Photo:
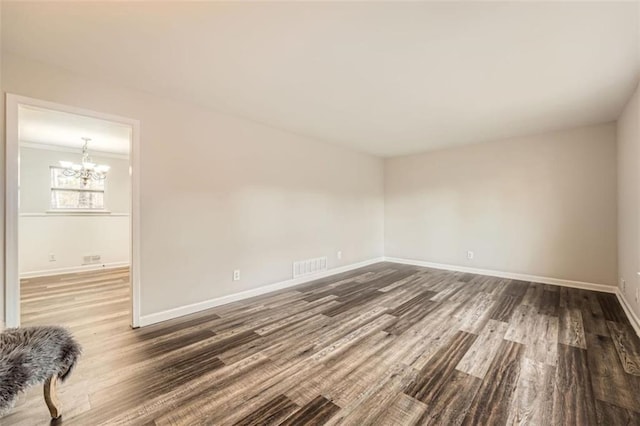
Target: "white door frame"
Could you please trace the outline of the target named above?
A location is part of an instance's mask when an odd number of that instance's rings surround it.
[[[130,272],[131,326],[135,328],[140,326],[140,178],[140,122],[136,120],[27,97],[6,93],[6,139],[5,182],[5,321],[6,327],[18,327],[20,322],[19,240],[18,230],[19,216],[19,196],[18,192],[19,176],[19,106],[29,106],[49,109],[120,123],[130,126],[132,130],[130,150],[129,154],[131,195],[130,212]]]

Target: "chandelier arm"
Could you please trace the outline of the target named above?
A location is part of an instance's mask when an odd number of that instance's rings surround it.
[[[89,138],[81,138],[84,142],[82,149],[82,163],[79,165],[69,162],[60,162],[67,164],[63,169],[62,175],[69,177],[74,177],[82,180],[84,185],[86,186],[89,180],[102,180],[106,178],[106,171],[97,171],[93,169],[96,167],[106,168],[108,172],[109,167],[97,165],[93,163],[88,151],[88,142],[92,140]],[[74,166],[79,167],[77,170]]]

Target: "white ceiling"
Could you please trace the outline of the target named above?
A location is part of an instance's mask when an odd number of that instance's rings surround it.
[[[88,145],[91,154],[101,152],[114,154],[127,155],[129,151],[131,127],[117,123],[79,115],[39,108],[20,106],[18,115],[19,119],[19,137],[21,142],[77,149],[79,153],[84,143],[83,137],[92,138]]]
[[[639,79],[638,2],[602,2],[366,2],[352,3],[180,2],[48,3],[4,2],[2,14],[2,44],[8,51],[162,95],[194,102],[298,133],[383,156],[397,155],[454,145],[510,137],[615,120]]]

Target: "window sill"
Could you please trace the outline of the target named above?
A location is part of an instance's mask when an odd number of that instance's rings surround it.
[[[57,209],[53,210],[47,210],[45,214],[60,215],[75,215],[73,214],[80,215],[110,215],[112,212],[108,210],[97,210],[69,209]]]
[[[130,216],[130,214],[126,212],[97,211],[64,211],[52,210],[54,211],[36,212],[31,212],[19,213],[19,217],[48,217],[52,218],[55,217],[74,216],[81,217],[79,216],[92,217],[119,217]]]

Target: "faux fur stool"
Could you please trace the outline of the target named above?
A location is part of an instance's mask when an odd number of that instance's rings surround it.
[[[0,333],[0,417],[5,414],[12,408],[19,393],[36,384],[44,383],[44,397],[52,418],[57,418],[61,415],[56,393],[57,380],[65,381],[74,366],[81,352],[81,348],[67,329],[60,327],[29,327],[8,329]]]

